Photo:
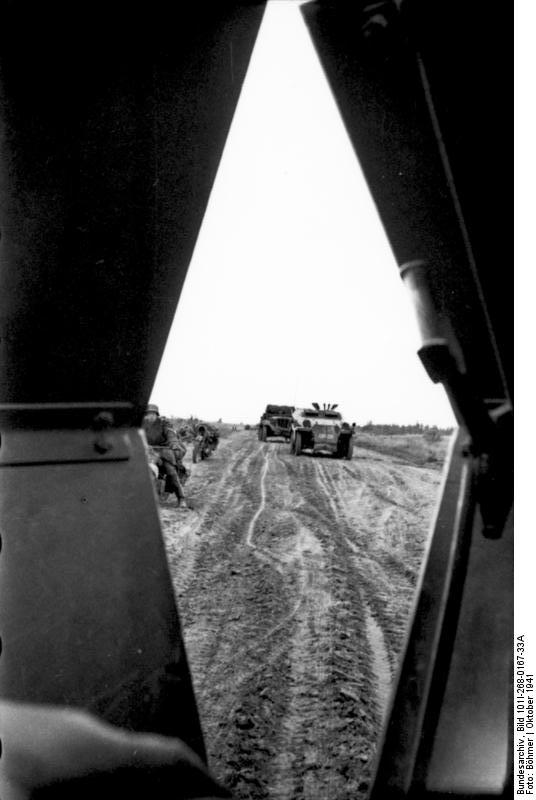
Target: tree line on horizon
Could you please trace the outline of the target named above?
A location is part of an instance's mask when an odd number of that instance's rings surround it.
[[[400,424],[393,424],[375,423],[369,421],[364,425],[360,426],[356,426],[356,431],[385,435],[406,434],[421,434],[430,437],[440,437],[444,435],[450,435],[454,429],[453,427],[440,427],[436,425],[425,425],[419,422],[404,425]]]

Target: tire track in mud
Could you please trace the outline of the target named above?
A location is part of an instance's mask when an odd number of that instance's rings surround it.
[[[329,685],[330,707],[339,709],[339,716],[342,720],[342,730],[332,732],[331,740],[341,753],[346,749],[350,761],[350,753],[359,753],[364,765],[370,759],[370,727],[378,726],[383,708],[384,687],[376,697],[375,690],[376,677],[368,666],[374,661],[373,647],[377,647],[378,635],[373,638],[369,632],[371,613],[356,582],[357,573],[348,557],[348,547],[353,544],[346,536],[340,537],[335,529],[343,522],[345,509],[340,495],[333,491],[331,483],[319,461],[305,458],[291,467],[286,463],[289,473],[294,468],[299,471],[300,477],[308,473],[311,485],[301,509],[300,519],[308,518],[322,546],[324,555],[329,558],[330,564],[323,567],[328,582],[332,607],[328,614],[329,628],[335,635],[323,672]],[[320,759],[313,759],[315,771],[322,762],[332,764],[331,787],[326,795],[326,786],[309,776],[309,783],[302,786],[295,785],[290,793],[280,797],[329,797],[334,799],[352,797],[366,775],[366,769],[352,779],[346,774],[343,781],[337,770],[337,761],[341,770],[343,764],[332,751]],[[311,492],[315,495],[315,508],[311,509]],[[355,724],[355,714],[360,714],[361,726]],[[391,672],[387,665],[388,681]],[[363,661],[368,663],[363,669]]]
[[[260,481],[260,503],[248,525],[245,538],[245,543],[252,551],[255,556],[278,571],[282,576],[285,572],[285,566],[288,566],[288,561],[276,555],[268,548],[254,542],[255,527],[266,507],[266,488],[265,483],[273,451],[265,448],[264,457],[264,465],[261,472]],[[284,616],[251,644],[239,650],[234,657],[237,660],[242,659],[245,655],[263,647],[268,639],[289,624],[298,612],[304,600],[306,585],[308,578],[300,570],[296,580],[297,588],[297,598],[289,613]]]
[[[190,581],[195,575],[204,556],[204,541],[217,535],[222,517],[220,510],[224,507],[228,510],[237,504],[242,505],[243,499],[236,494],[236,481],[232,478],[236,472],[250,469],[252,463],[260,453],[260,448],[252,453],[246,441],[237,448],[232,446],[233,442],[226,440],[210,459],[193,466],[195,489],[192,495],[186,483],[187,496],[194,501],[194,509],[187,512],[182,511],[175,507],[161,507],[160,513],[168,546],[167,550],[172,576],[180,579],[174,581],[175,593],[179,596],[185,592]],[[203,545],[199,547],[195,537],[202,537]],[[204,494],[209,484],[212,488],[208,497]],[[214,475],[218,476],[213,487],[211,479]]]
[[[408,509],[407,504],[395,501],[385,492],[384,480],[391,484],[406,487],[407,480],[393,473],[384,456],[378,464],[352,464],[323,460],[314,460],[319,477],[319,489],[331,496],[325,511],[333,519],[333,530],[342,537],[355,556],[356,565],[371,613],[382,629],[387,642],[390,663],[394,669],[404,637],[405,626],[416,580],[416,570],[404,561],[400,560],[384,540],[389,526],[394,529],[411,530],[405,520],[416,512]],[[427,527],[424,521],[419,538],[415,545],[403,542],[404,550],[410,550],[412,564],[417,563],[423,550]],[[429,485],[430,477],[422,468],[412,467],[408,469],[410,480],[425,478],[424,484]],[[362,516],[357,525],[355,517],[356,511]],[[393,595],[398,595],[400,602],[393,604]],[[344,475],[352,480],[344,482]]]
[[[367,639],[372,659],[373,671],[376,679],[375,692],[376,700],[383,716],[388,699],[393,675],[392,662],[386,646],[384,630],[380,622],[376,618],[370,604],[361,591],[361,601],[365,614],[365,623]],[[348,519],[346,499],[333,475],[322,462],[316,461],[315,465],[319,474],[319,483],[326,493],[331,508],[339,524],[339,531],[340,535],[354,556],[356,568],[361,574],[365,561],[370,564],[371,558],[365,556],[364,548],[353,541],[345,530],[352,529],[352,524]],[[343,465],[338,464],[332,466],[339,468],[339,475]]]
[[[405,599],[399,597],[399,588],[409,582],[389,562],[387,526],[396,526],[407,512],[380,496],[388,480],[388,460],[343,462],[291,456],[281,444],[259,443],[252,435],[238,434],[192,475],[200,506],[199,517],[192,525],[175,511],[175,531],[168,540],[171,547],[182,552],[174,567],[187,648],[211,766],[216,775],[233,790],[235,800],[362,800],[367,790],[369,772],[399,645],[395,628],[402,628]]]
[[[269,549],[256,544],[253,541],[255,527],[266,506],[266,491],[265,482],[270,460],[270,450],[265,450],[264,457],[264,465],[261,472],[260,483],[260,503],[249,524],[246,534],[246,545],[252,549],[256,556],[268,562],[281,573],[283,573],[281,561],[273,555]]]
[[[206,492],[206,474],[216,478],[207,495],[201,513],[188,531],[188,522],[176,512],[172,535],[179,563],[171,566],[189,660],[200,668],[192,670],[196,692],[203,698],[206,694],[205,687],[212,682],[215,687],[221,683],[218,673],[222,665],[230,664],[236,639],[255,640],[253,635],[244,634],[243,612],[240,606],[252,603],[252,593],[245,582],[231,576],[241,571],[231,568],[239,565],[240,558],[235,549],[243,528],[242,520],[247,513],[248,501],[241,492],[236,492],[235,474],[243,471],[258,475],[258,469],[251,466],[261,454],[260,448],[252,450],[248,442],[237,439],[217,451],[212,458],[200,464],[194,473],[198,490]],[[233,597],[233,588],[237,582],[240,590],[238,599]],[[231,497],[231,502],[225,503],[227,497]],[[250,574],[245,568],[244,575]]]
[[[352,600],[348,600],[344,575],[329,562],[333,559],[329,541],[329,532],[322,530],[323,514],[317,514],[318,520],[312,527],[305,524],[309,492],[300,500],[301,492],[294,489],[284,495],[286,515],[299,506],[303,512],[292,534],[294,540],[293,557],[282,555],[277,537],[271,541],[271,554],[280,566],[284,565],[288,578],[287,589],[296,599],[291,610],[259,638],[282,658],[281,668],[288,676],[278,689],[280,696],[285,685],[286,702],[277,716],[277,726],[272,722],[262,737],[264,743],[270,742],[272,758],[267,761],[265,769],[270,775],[270,798],[288,800],[303,797],[329,799],[325,792],[328,773],[332,784],[329,797],[336,800],[352,796],[357,782],[333,773],[333,766],[338,763],[341,735],[336,729],[329,736],[315,724],[315,720],[333,717],[333,709],[351,705],[350,716],[337,710],[335,727],[349,728],[359,700],[358,675],[352,675],[354,658],[345,657],[339,639],[331,645],[331,632],[339,628],[337,617],[340,613],[347,614],[350,606],[357,608],[359,598],[356,591]],[[259,540],[255,527],[266,508],[269,491],[262,491],[268,472],[266,465],[271,454],[267,453],[261,479],[260,501],[247,528],[246,537],[258,547],[265,547]],[[256,770],[247,743],[256,737],[242,732],[238,745],[241,754],[248,750],[250,766],[246,773],[251,783],[255,781]],[[349,758],[356,746],[363,754],[363,741],[370,738],[368,729],[361,731],[361,740],[356,744],[356,732],[344,734]],[[271,683],[262,666],[257,664],[250,678],[255,685]],[[249,796],[241,778],[227,775],[239,796]],[[281,472],[283,461],[278,453],[274,451],[270,462]],[[277,702],[272,699],[274,690],[263,687],[263,702]],[[286,648],[278,645],[283,635],[286,640]],[[240,712],[241,716],[248,703],[244,700]],[[277,530],[277,519],[274,519],[272,533]],[[331,603],[342,608],[331,611]],[[251,688],[244,696],[255,694]],[[325,765],[318,775],[319,764]],[[240,658],[244,659],[247,655],[241,651]],[[364,634],[357,641],[363,643]],[[344,650],[351,649],[346,642]]]
[[[237,481],[230,479],[235,473],[245,475],[251,467],[251,464],[260,453],[261,448],[248,453],[244,445],[235,452],[229,446],[232,455],[227,461],[221,474],[218,478],[218,482],[213,493],[201,515],[201,524],[205,523],[210,514],[215,511],[217,507],[223,506],[231,500],[238,500],[240,503],[240,498],[236,498],[236,485]],[[208,467],[214,465],[209,462],[204,462],[203,466]]]
[[[248,526],[246,537],[246,544],[253,549],[256,549],[256,545],[252,542],[255,527],[257,520],[264,510],[266,502],[266,497],[265,480],[269,465],[269,451],[266,451],[264,455],[264,465],[261,473],[260,482],[260,503]]]
[[[269,548],[255,543],[253,539],[256,525],[266,506],[266,489],[265,482],[271,461],[282,464],[277,450],[267,449],[264,455],[265,463],[260,476],[260,503],[249,524],[246,534],[246,544],[254,551],[255,555],[264,559],[281,574],[285,574],[285,568],[296,567],[297,577],[291,576],[296,586],[296,600],[289,613],[258,638],[257,645],[264,644],[266,640],[289,624],[297,614],[306,599],[306,590],[310,588],[314,578],[318,572],[318,565],[314,564],[314,570],[307,567],[307,559],[303,559],[304,550],[310,551],[315,549],[313,539],[316,544],[316,538],[313,533],[302,525],[299,525],[295,535],[298,541],[297,545],[290,558],[277,555]],[[309,548],[305,548],[303,542],[304,538],[309,544]]]
[[[216,489],[212,501],[204,502],[200,511],[195,507],[187,512],[174,507],[170,508],[166,505],[160,507],[160,516],[163,527],[168,561],[177,602],[180,602],[180,596],[185,590],[195,573],[198,555],[198,549],[196,545],[196,537],[200,536],[204,527],[210,524],[210,512],[218,502],[219,493]],[[193,499],[187,483],[186,490],[188,500]],[[197,507],[199,493],[194,493]],[[229,464],[225,472],[232,468]],[[221,492],[221,482],[218,488]]]
[[[384,631],[374,616],[368,603],[364,600],[364,605],[366,613],[366,622],[367,636],[372,657],[373,665],[373,671],[376,678],[376,685],[375,689],[376,701],[379,707],[382,720],[384,716],[388,702],[391,689],[394,672],[386,645]]]
[[[270,728],[263,733],[261,751],[270,754],[271,773],[273,777],[269,797],[283,797],[295,771],[285,770],[280,763],[281,753],[287,752],[304,722],[304,698],[308,694],[304,688],[303,671],[310,662],[310,649],[311,605],[318,606],[318,578],[324,572],[314,560],[322,552],[314,535],[302,526],[295,527],[292,535],[297,542],[292,554],[282,555],[280,551],[272,550],[260,543],[255,534],[256,525],[265,510],[267,495],[265,482],[271,462],[281,471],[281,462],[275,450],[267,450],[260,480],[259,503],[247,527],[245,538],[255,557],[268,555],[271,566],[287,576],[287,589],[295,599],[290,611],[257,638],[254,644],[236,654],[239,660],[244,660],[258,647],[270,649],[269,665],[274,666],[273,653],[280,660],[279,669],[287,674],[288,699],[277,715],[278,725],[270,720]],[[246,796],[252,783],[257,785],[255,797],[260,796],[255,759],[252,754],[254,748],[247,743],[258,739],[258,730],[248,736],[250,715],[243,719],[248,705],[247,700],[255,691],[250,688],[243,692],[244,699],[239,708],[237,723],[242,732],[238,745],[242,763],[247,762],[250,766],[238,776],[226,776],[240,796]],[[249,686],[266,684],[261,692],[264,705],[277,706],[277,697],[281,692],[281,685],[273,686],[273,675],[268,675],[263,664],[256,663],[249,675]],[[297,797],[292,789],[288,797]],[[220,734],[216,747],[222,742]]]
[[[397,558],[396,554],[383,541],[390,526],[396,530],[409,530],[405,519],[416,513],[407,502],[401,502],[390,495],[392,487],[398,493],[407,489],[407,482],[383,458],[381,463],[372,465],[359,465],[357,470],[353,470],[346,464],[325,463],[317,467],[323,474],[323,486],[336,496],[341,515],[337,529],[355,555],[355,561],[367,600],[367,607],[376,625],[380,626],[387,648],[387,658],[383,655],[379,663],[390,664],[392,672],[395,668],[404,637],[407,617],[416,581],[416,570]],[[348,515],[352,491],[348,485],[344,494],[341,488],[340,476],[346,474],[361,482],[359,498],[364,506],[361,510],[362,518],[360,525],[356,525],[353,517]],[[424,538],[421,532],[420,543],[416,545],[413,562],[419,558],[423,550]],[[422,468],[411,467],[411,471],[420,479],[425,473]],[[392,603],[395,592],[399,599],[399,603]],[[404,550],[409,549],[409,545],[404,544]]]
[[[337,520],[343,511],[341,507],[340,499],[338,495],[329,484],[327,475],[323,468],[320,460],[314,460],[313,463],[317,473],[316,477],[319,484],[325,494],[325,497],[333,513],[334,518]]]
[[[387,609],[390,592],[382,591],[382,584],[369,580],[365,582],[361,580],[362,584],[360,599],[364,611],[368,646],[370,652],[374,675],[374,691],[377,704],[383,716],[388,698],[398,651],[398,639],[390,643],[396,650],[387,646],[388,635],[385,629],[389,624]],[[352,554],[355,568],[361,579],[366,571],[383,575],[384,570],[368,550],[362,538],[364,529],[357,530],[358,535],[356,542],[354,521],[348,518],[348,493],[344,495],[333,473],[336,469],[338,478],[346,465],[332,462],[325,463],[320,460],[313,460],[319,487],[324,492],[338,535]],[[372,485],[367,487],[374,495],[388,502],[392,502]],[[388,514],[382,512],[381,522],[385,523],[394,510],[389,507]],[[391,625],[400,628],[400,619],[391,620]],[[359,488],[359,496],[363,495],[364,487]]]

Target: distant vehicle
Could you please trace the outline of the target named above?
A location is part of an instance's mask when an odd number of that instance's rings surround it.
[[[292,423],[290,441],[290,452],[295,455],[307,454],[314,455],[325,455],[337,458],[351,459],[353,452],[353,430],[349,423],[344,421],[340,412],[336,411],[337,404],[325,404],[321,410],[318,403],[313,403],[313,408],[295,409],[292,416]]]
[[[265,411],[262,415],[258,427],[258,437],[260,441],[266,441],[268,437],[282,437],[289,439],[291,435],[292,415],[295,410],[293,406],[278,405],[268,404]]]

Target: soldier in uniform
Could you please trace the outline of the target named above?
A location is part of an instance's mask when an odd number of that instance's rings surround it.
[[[166,484],[177,497],[178,505],[188,506],[179,475],[185,450],[170,422],[165,418],[160,416],[158,406],[149,403],[143,421],[143,426],[149,447],[153,449],[158,455],[158,465],[160,472],[165,478]]]

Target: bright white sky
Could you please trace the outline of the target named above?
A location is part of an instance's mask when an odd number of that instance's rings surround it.
[[[197,416],[205,419],[256,423],[267,403],[308,406],[313,402],[337,402],[345,418],[360,425],[368,422],[454,425],[454,418],[442,387],[432,385],[416,355],[420,342],[412,308],[356,158],[299,11],[299,5],[292,0],[276,0],[268,4],[151,399],[165,415]]]

